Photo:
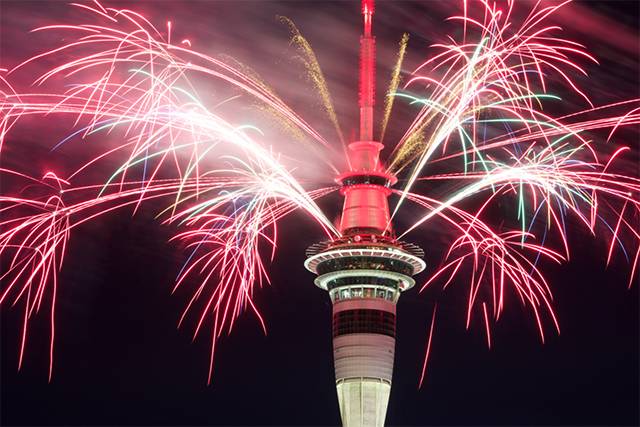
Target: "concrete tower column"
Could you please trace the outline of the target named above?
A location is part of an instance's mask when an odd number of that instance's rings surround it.
[[[415,282],[410,276],[424,269],[425,265],[420,256],[422,251],[412,246],[408,249],[398,242],[375,235],[353,235],[340,240],[311,248],[305,266],[318,275],[314,283],[319,287],[328,291],[333,304],[332,326],[334,363],[337,394],[343,426],[348,427],[383,427],[392,383],[395,346],[396,305],[401,292],[412,287]]]

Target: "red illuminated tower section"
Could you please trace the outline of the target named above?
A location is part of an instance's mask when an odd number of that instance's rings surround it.
[[[360,41],[360,91],[359,95],[360,117],[360,137],[361,141],[373,141],[373,116],[375,101],[375,39],[372,34],[372,21],[374,10],[374,0],[362,0],[362,12],[364,19],[364,31]]]
[[[373,141],[373,123],[375,99],[375,39],[372,34],[372,21],[374,10],[374,0],[362,0],[362,13],[364,20],[364,31],[360,41],[360,77],[359,96],[360,118],[360,141],[354,142],[349,145],[349,164],[351,171],[338,177],[338,182],[344,185],[341,192],[345,198],[340,227],[340,231],[344,234],[352,234],[362,232],[368,232],[376,234],[383,234],[388,227],[390,218],[387,199],[390,193],[389,187],[395,183],[395,177],[387,174],[379,159],[379,154],[383,147],[382,143]]]
[[[394,359],[395,341],[396,303],[401,293],[414,285],[413,275],[424,269],[423,252],[416,246],[395,240],[390,222],[388,198],[397,179],[387,172],[379,157],[383,145],[373,140],[373,125],[375,92],[375,40],[372,35],[373,0],[363,0],[364,33],[360,41],[360,140],[349,145],[349,170],[338,177],[344,202],[340,224],[341,238],[311,246],[307,252],[306,268],[318,275],[314,284],[329,292],[333,305],[333,346],[337,393],[343,427],[383,427],[391,387]]]

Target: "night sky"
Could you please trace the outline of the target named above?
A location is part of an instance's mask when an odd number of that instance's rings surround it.
[[[272,284],[259,291],[255,299],[268,325],[266,337],[252,314],[241,317],[233,334],[223,339],[217,353],[212,385],[206,385],[210,341],[207,336],[191,342],[191,325],[175,329],[187,294],[169,295],[185,257],[176,245],[167,242],[174,230],[156,223],[153,209],[144,210],[132,218],[129,214],[110,214],[73,235],[60,279],[54,378],[47,383],[47,319],[35,321],[23,370],[16,372],[21,311],[2,308],[1,389],[0,424],[9,425],[338,425],[339,417],[332,366],[331,307],[327,294],[313,285],[313,275],[303,268],[305,248],[323,238],[321,231],[300,214],[292,214],[280,228],[281,242],[276,258],[269,268]],[[638,284],[627,290],[629,265],[620,256],[606,269],[606,243],[579,230],[570,237],[574,250],[571,263],[545,266],[562,332],[558,337],[549,326],[546,343],[541,345],[533,319],[514,303],[494,329],[492,349],[488,351],[481,325],[465,330],[466,294],[454,291],[442,299],[435,288],[419,294],[416,288],[404,294],[399,301],[394,379],[386,424],[392,425],[640,425],[640,334]],[[194,49],[230,55],[255,68],[291,104],[304,110],[309,84],[292,70],[287,30],[274,16],[290,16],[314,48],[328,80],[341,121],[351,130],[356,119],[356,68],[360,19],[358,2],[266,1],[168,1],[112,3],[120,7],[132,7],[161,22],[171,18],[178,31],[194,40]],[[601,63],[587,67],[592,79],[583,81],[597,104],[639,97],[640,5],[634,1],[587,1],[570,5],[557,18],[571,37],[585,44]],[[405,30],[411,35],[406,67],[408,72],[429,54],[428,45],[442,40],[450,25],[442,21],[458,10],[453,1],[399,2],[378,2],[374,26],[379,50],[379,92],[383,91],[398,41]],[[67,18],[71,12],[64,1],[1,1],[0,6],[0,67],[11,67],[51,43],[44,35],[27,35],[29,28]],[[12,162],[28,162],[36,154],[45,157],[50,143],[34,130],[22,129],[15,140],[30,148],[16,151]],[[423,232],[406,237],[425,249],[428,268],[416,280],[423,284],[440,259],[439,238]],[[417,389],[433,305],[437,298],[439,312],[425,384]],[[637,150],[638,130],[621,134]],[[402,135],[402,125],[390,130],[389,141]],[[576,99],[567,111],[586,107]],[[330,124],[316,126],[330,133]],[[73,163],[71,151],[61,153]]]

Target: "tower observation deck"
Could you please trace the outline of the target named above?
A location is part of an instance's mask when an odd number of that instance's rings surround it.
[[[343,427],[383,427],[385,419],[392,381],[395,348],[396,304],[401,293],[415,285],[412,276],[424,270],[423,251],[417,246],[397,241],[393,236],[387,199],[397,179],[386,171],[379,159],[382,144],[373,140],[373,117],[375,77],[375,41],[371,29],[374,6],[373,0],[363,0],[364,33],[360,42],[360,140],[349,144],[349,171],[337,177],[336,181],[340,184],[344,202],[339,226],[342,237],[332,241],[315,244],[307,250],[306,268],[317,275],[315,285],[329,292],[333,307],[333,347],[337,394]]]

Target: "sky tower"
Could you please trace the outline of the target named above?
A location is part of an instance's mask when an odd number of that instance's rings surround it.
[[[364,427],[383,426],[391,387],[394,359],[395,341],[396,303],[401,293],[415,285],[412,276],[424,270],[423,252],[419,247],[395,240],[390,221],[388,198],[397,179],[387,171],[378,158],[383,145],[373,140],[373,126],[375,95],[375,39],[372,34],[372,19],[374,11],[374,0],[362,0],[362,12],[364,20],[364,33],[360,40],[360,140],[349,144],[349,170],[335,179],[340,184],[344,202],[340,224],[341,238],[313,245],[307,251],[306,269],[318,275],[314,284],[329,292],[333,307],[333,347],[337,394],[343,427]]]

